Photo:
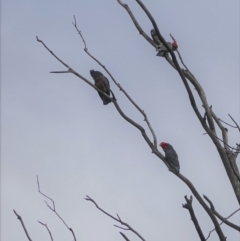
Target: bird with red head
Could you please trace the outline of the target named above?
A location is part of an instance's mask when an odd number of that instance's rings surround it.
[[[177,153],[176,152],[172,146],[168,143],[164,142],[161,142],[160,145],[165,153],[165,158],[170,167],[170,170],[177,174],[178,174],[180,170],[180,166]]]

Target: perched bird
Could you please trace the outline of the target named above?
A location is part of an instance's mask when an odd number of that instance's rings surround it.
[[[160,142],[160,145],[165,153],[165,158],[169,165],[171,169],[174,173],[179,173],[180,169],[180,166],[177,153],[176,152],[173,148],[169,143],[162,142],[161,144]]]
[[[110,96],[110,85],[108,79],[99,71],[90,70],[90,73],[93,78],[95,82],[95,86],[99,89],[103,91],[105,93]],[[103,104],[106,105],[110,103],[111,101],[105,95],[100,92],[98,92],[100,97],[103,101]]]
[[[164,57],[165,57],[166,54],[168,54],[168,51],[165,46],[161,43],[160,44],[158,48],[158,51],[157,56]],[[168,42],[167,43],[170,48],[174,51],[177,50],[178,46],[177,42],[174,40],[172,43]]]
[[[156,33],[155,29],[153,29],[150,31],[153,41],[158,45],[162,44],[161,43],[161,42],[158,37]]]

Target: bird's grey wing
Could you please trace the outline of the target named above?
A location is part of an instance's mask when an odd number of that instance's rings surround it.
[[[110,94],[110,84],[107,78],[104,76],[104,78],[103,83],[105,87],[108,94]]]

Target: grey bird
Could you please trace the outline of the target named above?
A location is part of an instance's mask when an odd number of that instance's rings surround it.
[[[150,31],[153,41],[158,45],[162,44],[161,43],[161,42],[158,37],[156,33],[155,29],[153,29]]]
[[[168,51],[165,46],[161,43],[160,42],[160,46],[159,44],[157,51],[158,50],[157,56],[163,57],[167,56],[165,55],[168,54]],[[177,42],[175,41],[172,42],[174,43],[167,42],[168,46],[174,51],[177,50],[178,46]]]
[[[108,79],[99,71],[90,70],[90,73],[95,82],[95,86],[99,89],[103,91],[105,93],[110,96],[110,85]],[[98,92],[100,97],[102,100],[104,105],[106,105],[110,103],[112,101],[105,96],[105,95],[100,92]]]
[[[171,171],[172,171],[177,174],[180,172],[180,166],[177,153],[176,152],[172,146],[168,143],[163,142],[161,143],[160,144],[160,145],[165,153],[165,158],[169,165],[171,169]]]

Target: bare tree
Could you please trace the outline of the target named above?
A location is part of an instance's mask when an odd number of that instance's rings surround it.
[[[206,95],[201,85],[191,72],[184,62],[180,54],[179,50],[176,50],[177,56],[171,47],[165,40],[160,31],[158,26],[150,12],[141,0],[136,0],[137,3],[148,17],[161,44],[166,49],[166,53],[163,57],[172,67],[178,74],[186,90],[193,110],[204,131],[209,137],[217,150],[230,182],[238,202],[240,205],[240,177],[239,170],[236,163],[236,159],[240,150],[240,143],[234,147],[229,145],[228,138],[228,131],[225,125],[229,126],[240,132],[240,127],[230,114],[231,124],[218,118],[212,107],[208,103]],[[116,80],[110,72],[88,49],[87,44],[77,24],[75,16],[74,17],[73,25],[82,40],[84,46],[84,50],[87,55],[99,64],[110,77],[113,82],[126,97],[129,101],[143,116],[151,135],[149,136],[143,126],[129,116],[125,114],[112,91],[112,98],[102,90],[98,88],[89,80],[83,76],[62,60],[46,45],[44,41],[37,37],[37,41],[55,58],[68,69],[50,72],[56,74],[69,73],[73,74],[85,82],[97,91],[106,97],[111,101],[122,118],[135,128],[139,130],[142,136],[153,153],[171,170],[168,162],[158,149],[157,144],[157,138],[154,129],[151,125],[146,113],[142,109]],[[185,196],[186,203],[182,207],[188,210],[194,225],[201,241],[209,239],[212,232],[216,231],[220,241],[225,241],[226,239],[221,227],[223,223],[236,231],[240,232],[240,227],[232,222],[228,221],[228,218],[235,214],[239,209],[235,210],[232,214],[225,218],[217,212],[211,200],[205,195],[201,196],[191,181],[181,173],[171,172],[175,175],[188,186],[192,193],[190,199]],[[193,208],[193,196],[200,204],[214,225],[214,229],[210,231],[208,235],[204,235]],[[159,45],[145,32],[138,22],[128,5],[119,0],[116,1],[126,10],[136,28],[144,39],[155,48],[159,50]],[[121,220],[120,216],[115,217],[99,207],[97,203],[87,195],[86,200],[92,202],[96,207],[100,211],[120,224],[122,226],[114,225],[123,230],[131,231],[142,240],[146,240],[137,231],[128,224]],[[55,209],[54,201],[40,191],[39,181],[38,183],[38,189],[40,193],[51,201],[53,205],[53,208],[46,202],[47,206],[59,217],[72,234],[75,240],[77,240],[73,231],[58,214]],[[21,222],[27,236],[29,240],[31,240],[24,225],[21,217],[14,211],[17,217]],[[197,95],[201,101],[201,106],[197,105],[195,99]],[[39,222],[44,225],[48,231],[52,241],[53,239],[51,233],[46,224]],[[125,240],[130,240],[124,233],[119,232]],[[192,93],[191,84],[197,92]],[[204,108],[204,114],[201,114],[200,108]],[[220,130],[221,136],[218,135],[217,129]],[[171,34],[170,37],[175,40]],[[217,219],[221,220],[220,224]]]

